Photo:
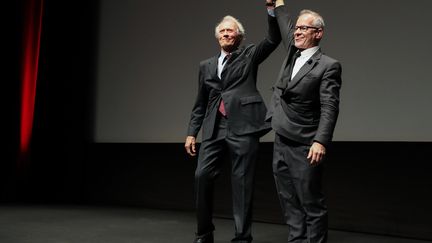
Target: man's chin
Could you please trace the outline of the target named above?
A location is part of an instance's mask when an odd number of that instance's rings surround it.
[[[236,49],[237,49],[237,46],[235,45],[226,45],[222,46],[222,49],[227,52],[231,53],[232,52]]]

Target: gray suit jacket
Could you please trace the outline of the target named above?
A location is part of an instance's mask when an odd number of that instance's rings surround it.
[[[269,122],[265,122],[266,107],[260,94],[256,87],[256,82],[258,65],[266,59],[277,47],[281,40],[276,18],[269,16],[268,19],[269,27],[267,37],[257,45],[250,45],[241,48],[233,52],[225,65],[221,75],[221,80],[217,75],[217,55],[201,62],[199,70],[198,94],[192,111],[188,129],[188,135],[193,137],[197,135],[202,126],[203,130],[202,139],[204,140],[211,139],[214,133],[219,103],[223,100],[227,114],[228,120],[228,124],[230,131],[238,135],[243,135],[255,133],[262,135],[271,129]]]
[[[285,6],[281,6],[275,9],[275,13],[278,21],[283,41],[287,54],[276,82],[273,88],[273,94],[266,120],[271,121],[272,127],[277,134],[298,142],[305,144],[311,144],[316,141],[326,146],[331,142],[339,111],[339,95],[341,84],[341,66],[339,62],[325,55],[319,50],[310,58],[288,84],[284,83],[284,71],[287,66],[292,65],[294,53],[298,50],[294,45],[293,36],[293,31],[291,19]]]

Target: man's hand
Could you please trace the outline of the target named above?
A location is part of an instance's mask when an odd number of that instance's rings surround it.
[[[196,154],[196,148],[195,146],[196,140],[194,136],[187,136],[185,144],[185,148],[187,153],[192,156],[195,156]]]
[[[276,0],[266,0],[266,5],[268,9],[274,9]]]
[[[275,3],[275,7],[281,6],[284,5],[284,0],[276,0]]]
[[[310,160],[310,164],[312,165],[321,162],[324,157],[326,152],[326,148],[321,144],[317,142],[314,142],[310,148],[309,151],[307,158],[308,159]]]

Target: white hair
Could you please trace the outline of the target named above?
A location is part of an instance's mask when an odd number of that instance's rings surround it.
[[[305,9],[300,12],[299,17],[303,15],[310,15],[314,17],[313,23],[314,27],[320,28],[324,30],[325,24],[324,20],[321,15],[316,12],[315,12],[311,10]]]
[[[219,34],[219,28],[222,23],[228,21],[234,22],[237,26],[238,27],[237,32],[242,39],[245,35],[245,30],[243,26],[240,21],[232,16],[228,15],[224,17],[223,17],[221,21],[216,25],[215,30],[215,37],[218,38]]]

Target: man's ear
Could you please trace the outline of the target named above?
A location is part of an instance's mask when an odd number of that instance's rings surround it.
[[[323,36],[323,29],[320,29],[316,31],[316,33],[315,37],[317,40],[321,40]]]

